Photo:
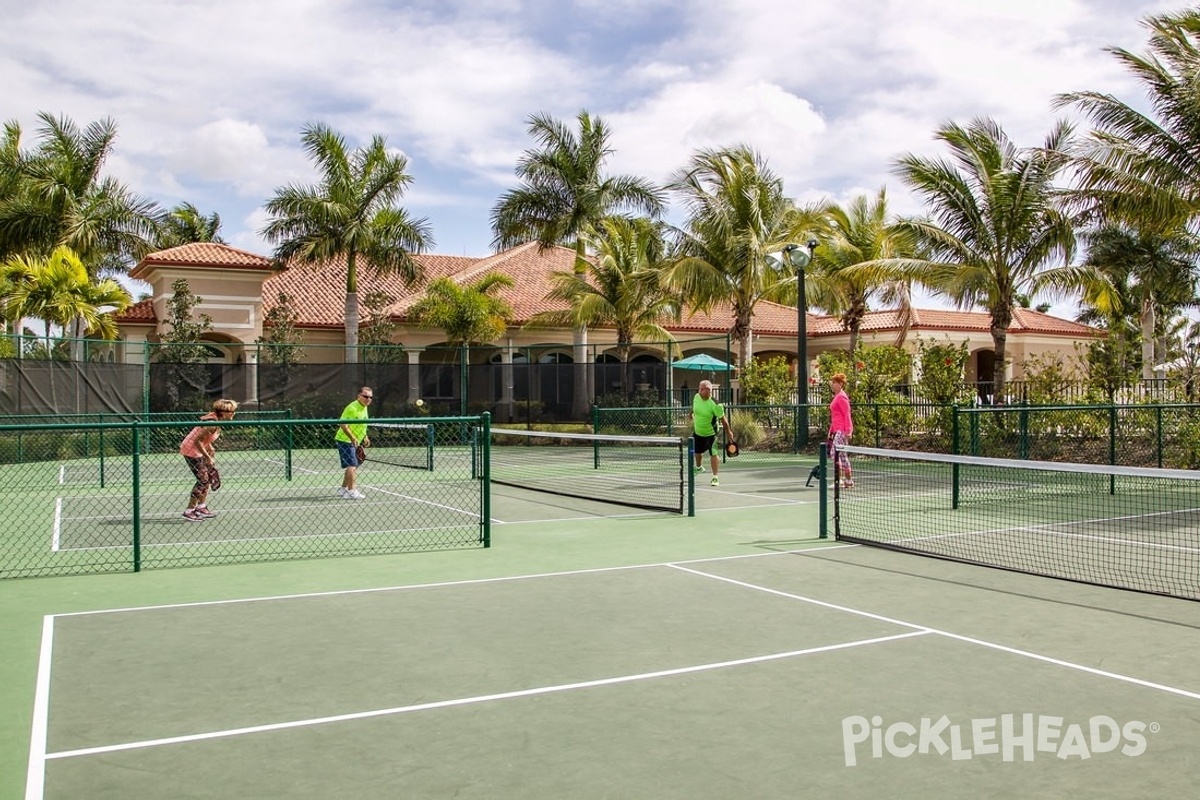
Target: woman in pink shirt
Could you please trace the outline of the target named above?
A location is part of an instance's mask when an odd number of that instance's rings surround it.
[[[844,390],[846,383],[845,373],[835,373],[831,379],[831,387],[834,395],[830,405],[830,426],[828,436],[830,455],[835,458],[839,477],[843,488],[850,488],[854,486],[850,462],[847,454],[843,452],[842,447],[849,443],[853,430],[850,401]]]
[[[185,459],[196,480],[190,495],[187,509],[182,514],[187,521],[199,522],[217,516],[209,510],[206,502],[208,493],[212,487],[215,467],[215,442],[220,435],[220,428],[215,426],[198,425],[189,432],[181,444],[179,452]],[[232,420],[238,406],[234,400],[220,399],[213,403],[211,412],[201,417],[201,421]]]

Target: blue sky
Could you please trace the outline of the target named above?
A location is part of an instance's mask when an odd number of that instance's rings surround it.
[[[1050,100],[1059,92],[1096,88],[1138,105],[1141,93],[1104,47],[1145,50],[1144,16],[1183,8],[1183,3],[1146,0],[846,0],[823,4],[734,0],[698,2],[667,0],[417,0],[165,0],[137,3],[102,0],[0,0],[0,76],[4,89],[3,118],[20,122],[31,146],[39,110],[69,116],[81,125],[106,116],[118,122],[119,138],[107,171],[165,207],[185,200],[222,217],[224,236],[234,245],[269,255],[258,233],[266,219],[260,208],[278,186],[314,179],[298,141],[305,123],[324,121],[357,146],[377,133],[408,156],[414,180],[403,205],[432,224],[438,254],[480,256],[490,252],[489,213],[500,194],[514,185],[513,166],[528,142],[524,121],[535,112],[570,119],[582,108],[604,117],[615,133],[611,169],[662,181],[700,148],[746,143],[759,150],[798,200],[844,200],[888,186],[891,205],[898,214],[920,210],[889,172],[899,153],[939,154],[930,134],[944,121],[993,116],[1019,145],[1038,145],[1057,117]]]

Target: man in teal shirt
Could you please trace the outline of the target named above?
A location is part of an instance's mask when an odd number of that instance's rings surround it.
[[[367,432],[368,406],[373,398],[373,390],[368,386],[362,386],[359,391],[356,399],[346,406],[341,415],[341,422],[335,435],[335,440],[344,474],[342,487],[338,490],[338,496],[347,499],[364,499],[365,495],[356,488],[357,469],[359,462],[356,453],[356,447],[361,444],[364,448],[371,444]]]
[[[728,439],[733,439],[732,434],[722,406],[712,399],[712,383],[706,379],[700,382],[697,394],[693,398],[692,417],[694,429],[694,448],[696,473],[703,472],[703,455],[707,452],[710,456],[711,469],[713,474],[710,484],[719,487],[719,459],[715,450],[716,432],[716,423],[719,419]]]

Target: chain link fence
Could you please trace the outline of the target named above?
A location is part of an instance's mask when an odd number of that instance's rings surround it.
[[[918,402],[854,404],[854,445],[1004,458],[1183,469],[1200,469],[1200,404],[1162,404],[1083,406],[1029,406],[958,407]],[[829,407],[811,403],[805,416],[797,405],[724,405],[743,462],[794,464],[796,454],[815,457],[829,427]],[[597,408],[593,411],[592,429],[600,434],[687,435],[691,432],[690,408],[680,407]]]
[[[490,545],[483,443],[490,423],[486,416],[371,420],[368,459],[358,470],[359,499],[340,494],[343,473],[333,438],[339,420],[247,419],[204,423],[221,429],[215,452],[221,485],[207,496],[214,518],[193,520],[183,516],[196,480],[178,448],[196,421],[138,421],[121,423],[0,425],[0,493],[6,512],[0,519],[0,578],[114,572],[168,567],[477,547]]]
[[[954,453],[991,457],[1161,468],[1194,469],[1200,466],[1200,404],[1151,404],[1145,405],[1070,406],[1022,406],[954,409]]]

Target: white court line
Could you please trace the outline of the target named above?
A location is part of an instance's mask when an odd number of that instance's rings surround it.
[[[288,535],[218,539],[212,540],[190,539],[182,541],[149,543],[143,542],[140,546],[142,550],[200,545],[212,545],[271,542],[278,541],[298,541],[321,538],[338,539],[400,532],[415,533],[438,531],[458,531],[467,529],[459,526],[449,525],[438,527],[383,529],[367,531],[355,531],[336,533],[311,533]],[[129,550],[132,545],[128,543],[117,545],[65,548],[63,552],[96,552]],[[207,521],[202,524],[211,524]]]
[[[61,485],[65,484],[65,465],[60,465],[58,473],[58,483]]]
[[[1188,553],[1200,553],[1200,547],[1192,547],[1154,542],[1143,542],[1128,538],[1098,535],[1090,533],[1074,533],[1056,528],[1063,527],[1094,525],[1098,523],[1106,523],[1139,520],[1149,517],[1189,512],[1193,512],[1197,509],[1182,509],[1145,514],[1096,518],[1085,520],[1073,520],[1053,521],[1035,525],[1021,525],[983,530],[956,531],[928,536],[912,536],[888,541],[895,543],[916,543],[972,536],[1003,535],[1024,532],[1118,545],[1123,547],[1140,548]]]
[[[862,546],[855,544],[832,544],[824,547],[798,548],[789,550],[700,558],[687,560],[571,570],[519,575],[366,588],[230,599],[104,609],[58,613],[57,617],[69,617],[227,605],[378,593],[508,582],[546,578],[593,574],[629,570],[649,569],[681,564],[702,563],[794,555],[804,555],[810,552],[823,552],[834,549],[855,549]]]
[[[475,512],[434,502],[398,492],[390,491],[371,484],[363,483],[363,487],[368,488],[382,494],[401,498],[438,508],[469,516],[478,516]]]
[[[1071,662],[1036,653],[912,623],[867,612],[714,574],[670,564],[673,568],[696,575],[767,593],[849,613],[855,615],[917,629],[941,636],[1079,671],[1200,701],[1200,693],[1156,683]]]
[[[363,483],[362,486],[387,495],[406,499],[468,516],[475,516],[474,512],[455,507],[445,505],[397,492],[393,492],[383,489],[378,486],[373,484]],[[294,467],[293,469],[311,474],[326,474],[300,467]]]
[[[715,494],[735,496],[741,498],[752,497],[761,498],[764,500],[772,501],[777,505],[792,505],[813,504],[818,502],[818,500],[796,500],[788,498],[773,497],[766,494],[762,494],[732,491],[728,491],[721,487],[713,487],[709,485],[702,486],[697,481],[696,490],[704,489],[706,494]],[[769,507],[765,505],[758,505],[749,507],[754,508]]]
[[[60,759],[94,755],[237,736],[388,716],[414,712],[534,696],[622,684],[748,665],[847,649],[926,635],[928,631],[918,630],[894,635],[752,657],[614,677],[418,704],[278,723],[95,747],[45,754],[45,759]]]
[[[54,632],[54,615],[48,615],[43,618],[43,629],[36,685],[30,740],[30,748],[26,784],[25,800],[41,800],[44,792],[45,766],[48,731],[48,712],[51,666]]]
[[[52,531],[52,552],[56,552],[60,550],[61,540],[61,534],[63,515],[62,513],[63,497],[56,497]]]

